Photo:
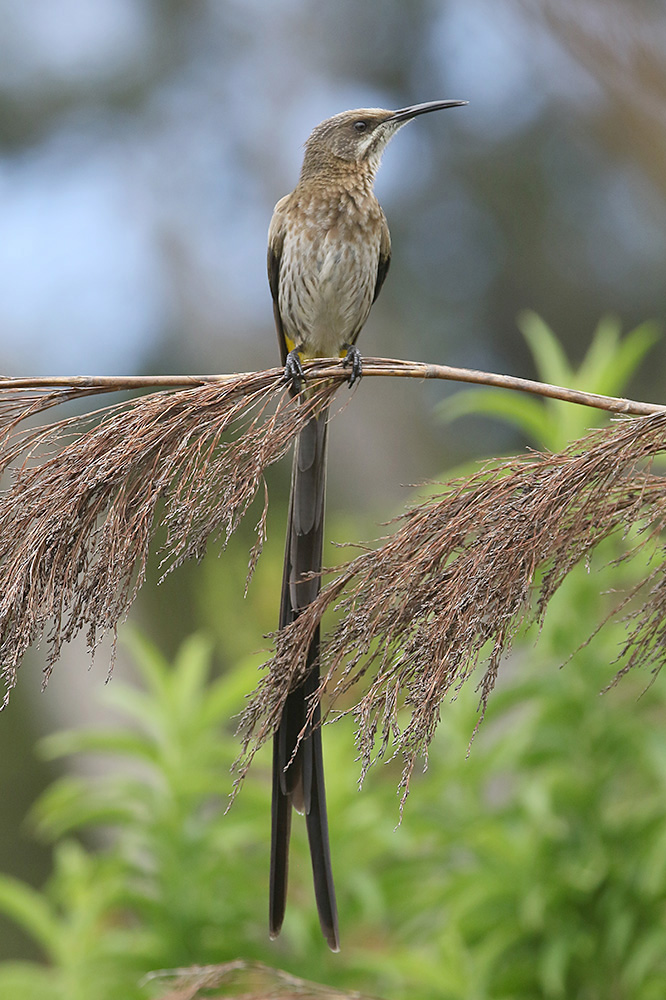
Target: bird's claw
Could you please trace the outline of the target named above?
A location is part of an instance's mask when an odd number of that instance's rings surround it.
[[[285,362],[283,381],[297,391],[305,380],[305,374],[302,366],[300,354],[297,348],[293,348],[287,355]]]
[[[350,367],[351,369],[349,380],[349,388],[361,379],[363,366],[362,357],[358,348],[353,344],[347,346],[347,352],[343,362],[343,367]]]

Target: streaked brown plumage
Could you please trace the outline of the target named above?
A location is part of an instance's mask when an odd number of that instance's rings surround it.
[[[350,385],[361,376],[361,360],[355,342],[387,275],[391,246],[387,222],[372,189],[377,168],[388,141],[403,124],[420,114],[467,103],[441,100],[396,111],[365,109],[344,112],[317,125],[307,142],[298,186],[277,203],[269,229],[268,272],[280,349],[286,378],[297,392],[303,381],[301,359],[340,356],[351,366]],[[270,896],[270,931],[272,938],[280,933],[286,905],[289,842],[292,807],[306,815],[316,899],[322,930],[332,950],[339,950],[338,924],[328,837],[319,708],[308,723],[309,696],[319,687],[319,635],[317,631],[308,653],[308,674],[305,682],[288,696],[274,743]],[[294,455],[279,627],[291,623],[318,594],[322,554],[325,495],[327,413],[314,417],[299,436]]]

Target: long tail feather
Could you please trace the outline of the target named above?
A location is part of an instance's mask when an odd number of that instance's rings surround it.
[[[307,723],[308,698],[319,686],[319,629],[308,651],[308,674],[303,684],[288,695],[278,730],[274,738],[273,756],[272,824],[269,927],[272,938],[279,934],[285,913],[288,878],[288,858],[292,808],[305,812],[312,864],[315,894],[322,930],[331,950],[339,950],[338,922],[329,845],[319,707],[314,714],[311,723]],[[322,560],[326,473],[327,412],[312,418],[299,436],[294,457],[279,624],[281,628],[292,622],[317,595],[320,585],[318,574],[321,570]]]

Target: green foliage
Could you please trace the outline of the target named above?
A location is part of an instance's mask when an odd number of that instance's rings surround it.
[[[446,1000],[658,1000],[666,994],[666,680],[631,674],[599,698],[612,678],[624,631],[612,624],[579,649],[608,609],[607,590],[628,588],[643,567],[622,560],[621,541],[607,543],[591,566],[575,569],[555,596],[540,635],[528,635],[506,666],[469,755],[468,744],[477,720],[477,695],[469,684],[445,707],[424,775],[415,776],[401,826],[396,791],[401,761],[373,769],[359,794],[351,726],[346,718],[325,729],[329,811],[342,934],[342,955],[329,955],[318,930],[303,823],[295,821],[289,907],[282,937],[271,945],[266,930],[270,782],[267,757],[261,755],[232,810],[223,814],[230,767],[239,749],[229,725],[256,679],[257,657],[248,658],[220,678],[211,679],[211,647],[199,636],[184,643],[172,666],[142,638],[130,636],[138,676],[135,684],[110,683],[102,694],[120,718],[114,729],[55,734],[42,745],[48,757],[92,755],[105,766],[92,777],[62,776],[40,800],[32,814],[39,833],[58,842],[54,874],[41,894],[7,878],[0,878],[0,909],[37,941],[49,966],[10,963],[0,966],[0,995],[25,1000],[127,1000],[154,995],[138,983],[148,970],[226,961],[240,956],[284,967],[299,976],[398,1000],[412,996]],[[223,571],[210,573],[209,608],[224,603],[233,581]],[[534,414],[533,437],[541,446],[556,430],[549,406]],[[564,363],[550,343],[552,368]]]
[[[521,649],[466,760],[466,750],[477,712],[471,688],[445,710],[426,774],[414,782],[404,821],[397,831],[396,762],[372,773],[362,795],[355,788],[352,736],[344,722],[326,729],[329,801],[343,935],[343,956],[329,956],[321,942],[309,882],[307,849],[301,823],[296,825],[290,904],[283,939],[270,946],[265,931],[269,782],[261,764],[226,817],[221,799],[237,744],[225,730],[254,674],[254,662],[217,681],[208,678],[209,651],[199,638],[186,644],[172,669],[143,641],[132,639],[143,688],[113,683],[103,694],[126,718],[118,730],[58,734],[44,743],[49,756],[90,752],[108,757],[109,770],[93,779],[61,778],[41,800],[33,813],[40,831],[60,839],[54,876],[42,895],[6,878],[0,882],[0,907],[35,937],[51,966],[0,966],[0,996],[103,999],[146,996],[136,983],[151,969],[230,960],[240,955],[279,965],[306,977],[396,998],[414,995],[446,998],[573,997],[657,998],[666,986],[666,690],[660,679],[638,700],[643,678],[629,678],[601,699],[597,692],[610,678],[619,635],[608,629],[560,672],[559,660],[600,612],[603,601],[583,570],[573,576],[537,644]],[[70,837],[79,829],[106,830],[106,846],[86,850]]]
[[[524,311],[519,318],[519,325],[532,354],[539,379],[544,382],[603,395],[618,395],[647,353],[660,338],[656,323],[644,322],[622,338],[619,320],[609,315],[599,322],[586,355],[577,370],[571,365],[554,333],[539,316],[530,311]],[[494,388],[482,387],[460,391],[441,404],[440,411],[447,420],[470,414],[481,414],[502,419],[516,427],[541,448],[557,451],[592,427],[602,424],[609,416],[602,411],[570,404],[559,400],[535,397],[512,391],[501,392]]]
[[[259,851],[251,836],[258,820],[258,810],[252,811],[252,794],[244,800],[245,813],[235,812],[236,823],[224,821],[224,781],[238,746],[225,727],[240,707],[248,682],[248,669],[211,683],[209,645],[196,636],[183,646],[172,668],[148,643],[133,635],[131,642],[143,688],[113,683],[105,691],[105,702],[118,712],[123,722],[119,728],[59,733],[43,741],[43,753],[51,759],[73,754],[94,754],[112,762],[98,779],[63,776],[42,796],[32,816],[40,834],[59,841],[54,875],[43,896],[9,879],[0,880],[0,907],[33,937],[57,970],[50,980],[54,996],[95,998],[139,995],[136,985],[142,973],[152,968],[187,964],[247,952],[252,937],[260,937],[260,914],[265,909],[260,883],[238,885],[232,896],[227,879],[240,853],[249,861]],[[78,831],[93,829],[112,837],[105,850],[86,851],[70,837]],[[2,993],[6,969],[0,969],[0,997]]]

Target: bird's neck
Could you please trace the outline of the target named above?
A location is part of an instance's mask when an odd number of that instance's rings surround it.
[[[332,190],[356,191],[363,195],[371,195],[377,167],[365,160],[359,162],[347,160],[315,150],[309,152],[303,163],[298,186],[302,188],[318,188]]]

